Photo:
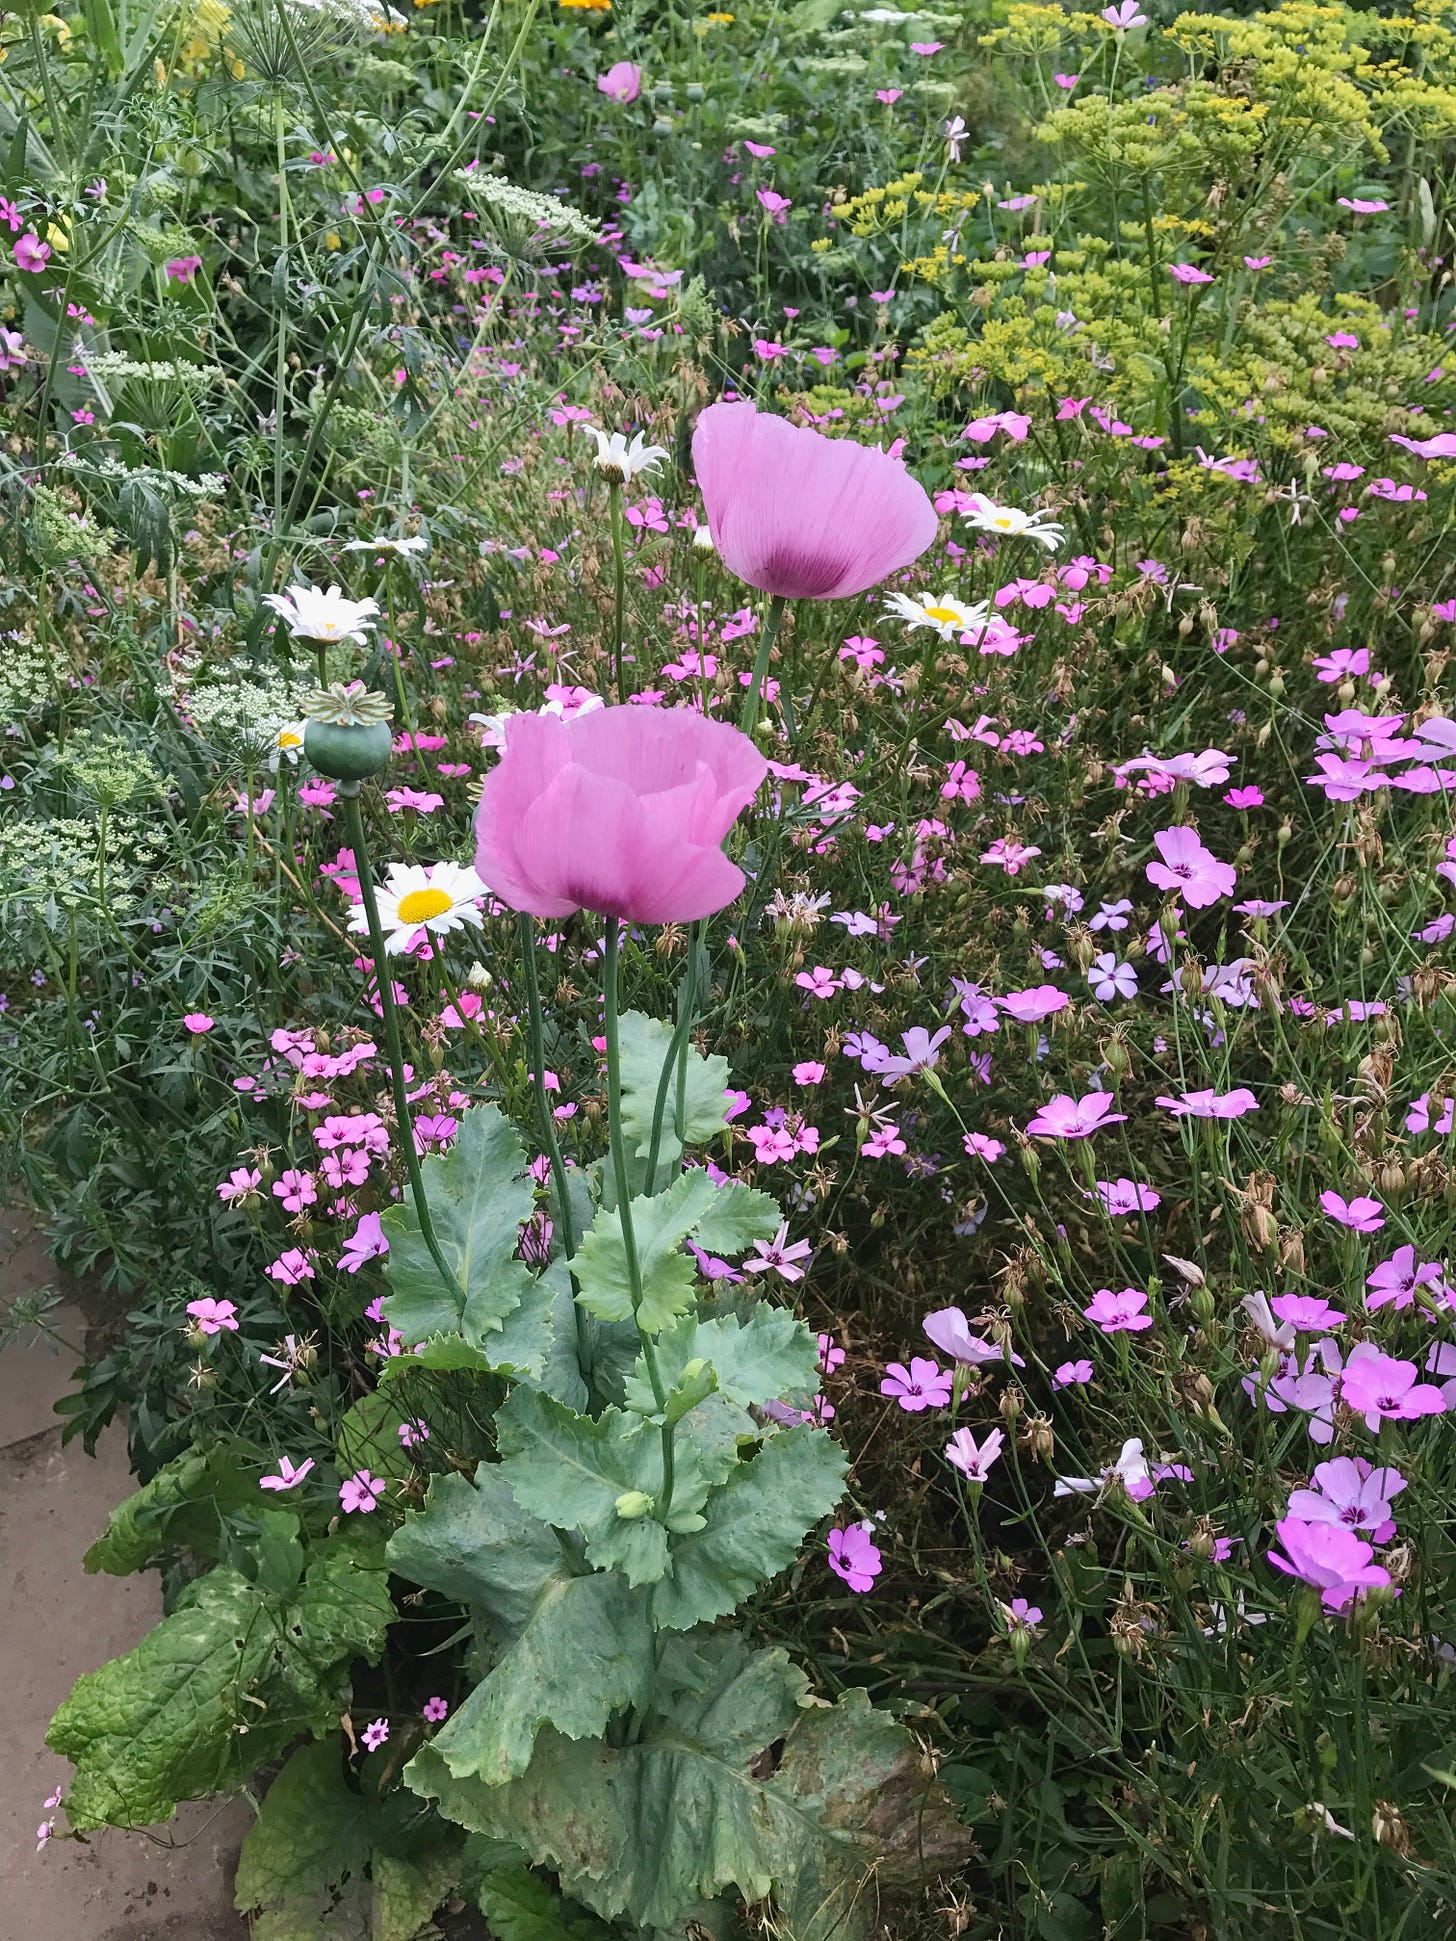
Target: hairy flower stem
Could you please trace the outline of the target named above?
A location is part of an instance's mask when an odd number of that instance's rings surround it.
[[[645,1183],[649,1192],[656,1174],[669,1085],[676,1075],[674,1123],[675,1133],[680,1149],[684,1140],[686,1069],[688,1042],[693,1021],[705,924],[700,921],[691,926],[687,965],[680,991],[678,1017],[663,1065],[654,1102],[652,1129],[645,1170]]]
[[[604,1030],[606,1042],[609,1141],[631,1303],[649,1379],[659,1411],[665,1406],[666,1392],[659,1369],[654,1344],[638,1318],[643,1296],[642,1277],[631,1209],[631,1189],[626,1142],[621,1116],[621,1081],[618,996],[620,947],[618,919],[610,916],[606,919],[604,954]],[[662,1428],[663,1489],[656,1507],[659,1520],[664,1520],[671,1501],[674,1477],[673,1446],[674,1424],[664,1421]]]
[[[569,1264],[577,1249],[567,1176],[545,1085],[544,1025],[535,954],[534,920],[523,912],[518,919],[519,942],[527,995],[531,1072],[543,1144],[547,1155],[557,1199],[564,1250]],[[574,1303],[578,1364],[583,1379],[591,1392],[594,1349],[590,1317],[579,1304]]]
[[[773,595],[770,600],[763,624],[748,691],[744,701],[739,724],[742,732],[752,735],[757,723],[760,699],[767,675],[770,655],[782,621],[786,603],[785,596]]]
[[[357,782],[340,781],[337,796],[342,801],[364,908],[384,1028],[396,1116],[397,1135],[401,1142],[414,1203],[424,1242],[454,1301],[460,1299],[460,1284],[447,1264],[435,1234],[415,1144],[413,1122],[406,1091],[403,1053],[393,986],[378,909]]]
[[[625,560],[622,505],[623,493],[622,483],[614,479],[609,488],[609,500],[614,569],[614,606],[613,665],[616,694],[619,705],[625,705],[627,701],[623,660],[625,589]]]

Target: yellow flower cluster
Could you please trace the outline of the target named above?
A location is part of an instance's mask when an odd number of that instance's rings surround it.
[[[884,185],[873,187],[836,205],[835,214],[856,236],[865,238],[884,233],[902,223],[912,211],[941,220],[951,220],[977,207],[982,197],[976,191],[934,192],[922,189],[923,172],[913,171]]]

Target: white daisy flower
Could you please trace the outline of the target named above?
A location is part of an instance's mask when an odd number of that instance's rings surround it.
[[[965,522],[974,529],[1012,537],[1027,537],[1042,545],[1049,551],[1054,551],[1066,536],[1064,527],[1051,519],[1047,513],[1040,510],[1029,513],[1015,508],[1002,506],[981,494],[970,494],[970,511],[965,513]]]
[[[386,952],[395,955],[408,949],[422,931],[440,937],[469,925],[481,927],[482,917],[477,903],[488,891],[474,869],[443,860],[431,866],[390,864],[386,884],[377,894],[380,920],[386,935]],[[352,906],[349,931],[367,936],[367,918],[362,902]]]
[[[392,554],[399,557],[423,556],[429,549],[429,541],[422,535],[403,538],[357,539],[346,543],[342,549],[346,552],[364,552],[376,554]]]
[[[917,600],[897,591],[888,596],[885,610],[906,622],[909,632],[925,626],[934,629],[945,642],[969,633],[980,633],[986,629],[991,618],[987,603],[965,603],[948,594],[937,596],[925,592]]]
[[[273,734],[268,760],[269,769],[276,772],[285,758],[291,766],[296,766],[304,744],[304,736],[307,724],[303,719],[281,724]]]
[[[339,587],[332,585],[325,590],[295,583],[286,593],[264,595],[264,603],[287,622],[291,637],[327,643],[351,640],[366,644],[365,629],[372,627],[380,609],[374,600],[353,601],[346,598]]]
[[[507,709],[493,714],[472,713],[466,719],[482,728],[481,746],[483,750],[503,749],[505,745],[505,728],[508,721],[523,710]],[[607,705],[601,696],[591,695],[572,703],[570,715],[593,711]],[[567,704],[558,698],[547,702],[534,712],[559,718],[568,718]]]
[[[639,475],[653,471],[669,454],[666,448],[644,445],[644,434],[638,431],[629,444],[622,432],[608,433],[588,424],[585,429],[597,443],[596,469],[611,482],[624,485]]]

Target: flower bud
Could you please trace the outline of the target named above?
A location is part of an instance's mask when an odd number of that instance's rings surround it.
[[[624,1520],[638,1520],[645,1516],[654,1506],[654,1498],[643,1491],[634,1489],[624,1492],[615,1499],[615,1509],[618,1517]]]

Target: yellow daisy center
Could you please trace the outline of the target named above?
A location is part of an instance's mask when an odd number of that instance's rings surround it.
[[[994,517],[991,523],[998,528],[1004,530],[1010,530],[1016,522],[1012,514],[1001,514]]]
[[[276,739],[276,743],[279,749],[285,749],[302,746],[303,737],[295,731],[290,729],[281,730]]]
[[[410,891],[400,898],[397,908],[400,921],[409,924],[421,924],[440,916],[452,909],[455,900],[447,891],[434,887]]]
[[[923,609],[927,617],[939,624],[959,624],[960,616],[956,610],[943,606],[928,606]]]

